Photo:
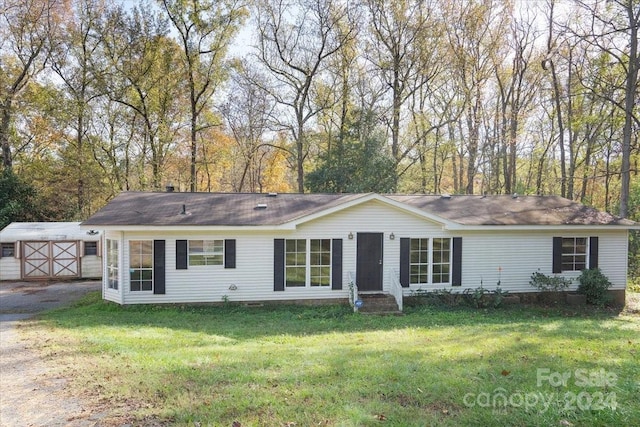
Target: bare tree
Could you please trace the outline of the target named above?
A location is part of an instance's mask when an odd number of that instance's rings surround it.
[[[447,27],[447,35],[452,64],[452,74],[464,97],[464,111],[459,136],[464,142],[459,149],[460,162],[457,166],[461,172],[466,163],[466,174],[459,176],[459,186],[467,194],[473,194],[479,162],[485,150],[484,144],[487,140],[486,134],[483,135],[483,123],[485,119],[487,100],[492,100],[493,96],[488,93],[490,80],[493,72],[493,61],[492,57],[505,41],[504,33],[508,28],[507,14],[503,5],[495,3],[489,0],[476,3],[472,2],[449,2],[447,13],[451,21]]]
[[[424,1],[404,0],[399,1],[370,0],[366,1],[371,25],[371,41],[365,55],[375,68],[375,73],[382,79],[390,93],[390,106],[387,120],[391,135],[391,153],[398,166],[415,148],[434,127],[419,119],[420,114],[416,108],[424,112],[427,92],[427,85],[441,70],[439,58],[436,58],[439,26],[430,4]],[[418,119],[423,129],[419,130],[412,143],[403,145],[401,141],[403,109],[410,109],[414,112],[413,119]],[[403,172],[398,169],[396,180]],[[409,108],[408,101],[412,101],[413,108]]]
[[[275,118],[275,125],[280,129],[287,130],[293,138],[294,146],[292,150],[282,147],[290,152],[295,161],[295,167],[297,174],[297,190],[304,193],[304,163],[309,150],[308,126],[318,113],[329,106],[318,102],[317,83],[325,69],[328,59],[337,53],[343,44],[353,36],[353,30],[343,31],[347,27],[340,23],[349,19],[347,6],[332,0],[300,0],[294,3],[290,3],[283,0],[261,0],[256,2],[256,16],[258,35],[258,52],[256,57],[267,69],[273,81],[266,89],[282,109]]]
[[[238,173],[231,178],[234,191],[248,191],[255,192],[262,190],[263,159],[274,149],[264,142],[264,135],[268,131],[269,119],[273,111],[273,101],[263,89],[264,85],[263,79],[258,70],[252,69],[250,64],[243,64],[232,78],[229,97],[226,103],[222,106],[221,110],[228,128],[230,129],[235,139],[237,151],[233,161],[238,163]]]
[[[216,1],[208,0],[160,0],[163,7],[177,32],[182,50],[183,65],[189,93],[191,165],[190,163],[190,192],[196,191],[197,138],[200,131],[212,126],[212,123],[202,120],[212,98],[226,78],[224,62],[229,45],[245,15],[240,2],[233,0]]]
[[[599,91],[595,88],[594,92],[604,97],[624,112],[624,121],[621,156],[621,167],[620,171],[621,183],[619,215],[623,217],[628,216],[631,164],[630,160],[633,142],[637,143],[637,133],[640,128],[640,119],[637,113],[637,99],[640,86],[639,76],[640,64],[640,52],[638,52],[640,23],[640,3],[636,0],[600,0],[593,2],[578,1],[579,6],[586,11],[589,19],[587,26],[573,29],[573,33],[612,58],[614,62],[623,70],[624,78],[624,85],[620,89],[621,97],[607,96],[606,92]]]
[[[77,211],[83,217],[87,217],[90,212],[86,197],[86,183],[84,161],[92,118],[91,105],[94,100],[103,94],[98,89],[96,74],[101,71],[93,67],[92,60],[98,49],[100,41],[99,30],[101,16],[104,12],[104,6],[102,0],[82,0],[76,4],[75,8],[65,17],[63,38],[57,45],[52,54],[51,67],[62,82],[62,90],[70,104],[70,121],[69,126],[75,134],[70,136],[69,143],[76,149],[76,163],[74,171],[77,175]]]
[[[34,76],[44,69],[49,58],[50,48],[50,42],[57,29],[60,18],[63,13],[61,1],[53,0],[6,0],[0,11],[0,144],[2,148],[2,163],[4,168],[11,169],[13,161],[11,147],[10,133],[14,112],[14,105],[20,94]]]
[[[530,109],[538,91],[539,83],[539,74],[532,70],[533,59],[536,54],[535,46],[538,37],[530,14],[524,19],[513,16],[507,45],[510,51],[507,57],[511,58],[510,66],[506,66],[504,59],[499,60],[494,64],[499,97],[500,124],[498,133],[501,144],[497,159],[502,162],[502,174],[504,181],[504,192],[510,194],[515,192],[517,181],[518,136],[525,118],[525,113]]]
[[[146,187],[147,176],[144,166],[148,156],[151,169],[151,188],[156,189],[161,188],[165,162],[176,145],[181,125],[184,87],[180,78],[179,48],[174,41],[166,36],[167,30],[166,22],[149,8],[136,8],[129,13],[120,8],[111,12],[107,21],[109,28],[102,31],[104,47],[108,62],[108,68],[102,78],[106,93],[114,101],[126,106],[135,117],[131,125],[139,127],[140,153],[140,165],[138,174],[142,188]]]

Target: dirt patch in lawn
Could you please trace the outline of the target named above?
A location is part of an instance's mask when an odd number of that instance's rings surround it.
[[[628,292],[626,294],[626,302],[625,311],[626,313],[640,315],[640,293]]]
[[[63,426],[78,427],[102,425],[101,421],[105,415],[103,410],[95,406],[82,397],[71,395],[67,387],[67,379],[54,373],[55,359],[44,359],[40,351],[42,343],[47,337],[39,337],[34,341],[28,341],[21,332],[21,326],[33,321],[33,317],[40,311],[72,303],[88,292],[100,290],[100,282],[39,282],[35,283],[15,282],[1,282],[0,290],[0,426]]]

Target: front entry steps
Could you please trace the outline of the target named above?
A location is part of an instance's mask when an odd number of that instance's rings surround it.
[[[392,295],[383,293],[359,293],[358,297],[362,301],[362,305],[357,311],[366,315],[403,315],[399,308],[395,299]]]

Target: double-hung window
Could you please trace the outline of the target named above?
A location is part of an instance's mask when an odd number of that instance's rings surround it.
[[[223,265],[224,261],[224,240],[189,240],[188,254],[189,266],[200,266]]]
[[[562,238],[562,271],[580,271],[587,268],[587,254],[588,248],[587,243],[588,239],[585,237],[573,237],[569,238]]]
[[[331,280],[331,239],[289,239],[285,241],[285,285],[288,287],[329,287]]]
[[[432,241],[432,278],[431,282],[435,284],[448,283],[450,282],[451,257],[451,238],[434,238]]]
[[[419,284],[424,284],[429,283],[429,238],[416,238],[410,240],[410,283]]]
[[[137,241],[133,240],[129,242],[129,258],[130,280],[130,291],[153,291],[153,241],[149,240],[141,240]]]
[[[409,283],[414,284],[445,284],[451,282],[451,238],[411,238],[409,244]]]
[[[331,277],[331,243],[330,239],[310,239],[310,279],[309,281],[311,286],[329,286]]]

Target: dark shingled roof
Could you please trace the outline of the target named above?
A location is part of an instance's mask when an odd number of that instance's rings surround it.
[[[113,199],[103,208],[82,224],[86,226],[141,225],[168,226],[240,226],[281,225],[371,195],[367,194],[306,194],[290,193],[274,195],[251,193],[180,193],[124,192]],[[557,196],[468,196],[458,195],[447,197],[427,195],[392,195],[381,196],[462,225],[476,226],[489,225],[605,225],[633,226],[635,223]]]
[[[413,195],[390,195],[389,197],[399,202],[407,204],[457,223],[465,225],[614,225],[631,226],[636,225],[633,221],[622,219],[607,213],[558,196],[510,196],[506,195],[490,196],[456,195],[448,197]]]
[[[117,196],[104,207],[86,221],[82,225],[157,225],[162,226],[185,225],[251,226],[262,225],[280,225],[297,219],[341,204],[363,196],[362,194],[282,194],[272,197],[267,194],[251,193],[207,193],[167,192],[163,193],[143,192],[124,192]],[[267,208],[259,207],[263,203]],[[183,214],[183,205],[186,212]]]

